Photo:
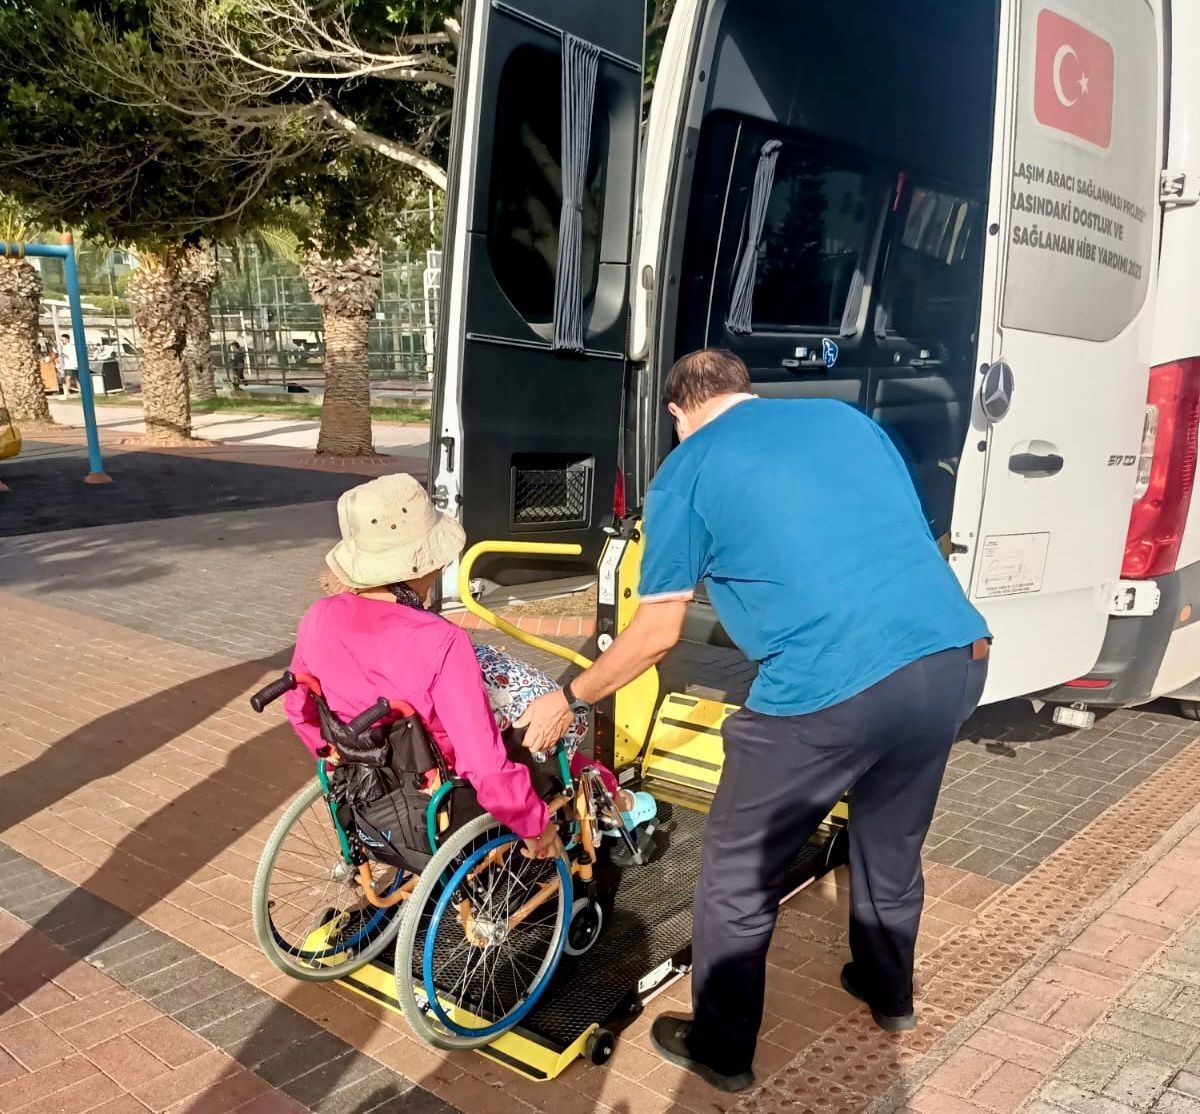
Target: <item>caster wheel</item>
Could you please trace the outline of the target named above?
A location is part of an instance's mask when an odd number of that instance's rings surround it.
[[[585,898],[580,898],[575,901],[567,931],[567,939],[564,945],[564,951],[570,956],[580,956],[590,951],[600,936],[604,921],[603,911],[600,905]]]
[[[1189,720],[1196,721],[1200,721],[1200,702],[1185,700],[1180,700],[1177,702],[1180,713],[1183,717]]]
[[[609,1031],[602,1028],[596,1030],[588,1037],[585,1048],[585,1053],[590,1062],[595,1065],[604,1065],[611,1057],[615,1048],[615,1036]]]

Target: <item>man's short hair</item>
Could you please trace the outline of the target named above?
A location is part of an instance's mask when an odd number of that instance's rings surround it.
[[[751,388],[750,376],[746,364],[735,354],[728,349],[700,349],[679,359],[672,367],[666,379],[663,394],[664,403],[673,403],[685,411],[692,411],[718,396],[749,392]]]

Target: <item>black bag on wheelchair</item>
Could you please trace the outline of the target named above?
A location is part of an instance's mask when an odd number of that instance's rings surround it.
[[[342,760],[331,772],[330,783],[342,827],[358,839],[371,857],[389,865],[417,873],[433,857],[426,825],[431,796],[424,788],[430,772],[435,770],[454,786],[446,799],[451,832],[481,812],[473,790],[463,781],[451,779],[442,756],[421,720],[416,715],[378,723],[354,737],[329,709],[323,698],[317,701],[323,737],[335,746]]]

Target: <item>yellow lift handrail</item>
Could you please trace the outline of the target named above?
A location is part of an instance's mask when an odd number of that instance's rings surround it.
[[[471,572],[476,560],[485,555],[507,555],[534,554],[550,556],[579,556],[583,548],[577,543],[549,543],[506,541],[483,541],[469,548],[460,560],[458,575],[459,597],[465,609],[495,628],[525,644],[560,657],[584,669],[593,665],[591,659],[558,644],[521,630],[475,600],[470,590]]]

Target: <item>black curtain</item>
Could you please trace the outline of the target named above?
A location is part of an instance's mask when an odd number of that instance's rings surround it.
[[[582,212],[598,74],[599,48],[564,32],[562,44],[561,96],[562,196],[554,305],[552,349],[559,351],[584,352],[582,281]]]

